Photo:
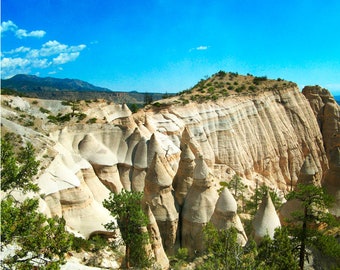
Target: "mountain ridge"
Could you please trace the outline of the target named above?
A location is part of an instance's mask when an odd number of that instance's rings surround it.
[[[93,91],[108,92],[113,91],[107,88],[100,87],[78,79],[72,79],[66,78],[62,79],[51,77],[40,77],[33,75],[22,74],[18,74],[8,79],[2,79],[1,82],[3,87],[13,88],[18,91],[26,91],[47,90],[52,91],[50,90],[67,91],[71,90],[84,91]]]
[[[20,94],[29,97],[44,99],[65,100],[79,100],[104,99],[108,101],[113,101],[118,103],[139,104],[144,104],[147,97],[150,100],[158,100],[163,98],[164,94],[162,93],[144,93],[136,91],[125,92],[121,91],[114,91],[110,89],[94,85],[82,80],[66,78],[62,79],[51,77],[39,77],[34,75],[18,74],[8,79],[1,79],[1,87],[3,93],[9,93]]]

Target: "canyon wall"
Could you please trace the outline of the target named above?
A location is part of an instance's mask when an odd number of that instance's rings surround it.
[[[264,184],[283,192],[290,190],[296,184],[301,167],[307,155],[313,160],[319,173],[323,178],[327,173],[327,183],[339,192],[339,185],[334,183],[339,167],[339,158],[328,161],[333,154],[338,158],[339,148],[334,147],[335,142],[327,142],[330,131],[319,128],[320,121],[325,121],[307,100],[297,87],[292,86],[281,90],[264,91],[251,95],[236,95],[202,103],[190,102],[185,105],[162,103],[159,107],[151,106],[132,114],[125,105],[115,105],[103,103],[96,108],[92,106],[88,112],[104,120],[94,124],[83,124],[74,122],[60,127],[44,122],[44,116],[40,115],[43,128],[48,136],[19,127],[8,119],[13,112],[5,111],[3,125],[7,130],[16,132],[39,145],[45,145],[38,149],[38,157],[42,158],[47,153],[53,153],[49,161],[44,160],[44,166],[37,179],[48,208],[46,214],[64,216],[69,229],[86,237],[96,233],[105,233],[104,224],[111,220],[109,213],[101,204],[108,196],[110,191],[119,193],[122,188],[129,190],[145,191],[145,201],[149,206],[158,225],[166,251],[172,254],[175,248],[201,230],[202,226],[209,221],[215,210],[215,205],[218,199],[219,181],[229,181],[235,173],[241,176],[249,191],[255,189],[255,183]],[[22,110],[32,111],[32,102]],[[202,204],[208,206],[204,214],[200,208]],[[194,246],[192,251],[201,250],[201,246]],[[324,116],[331,109],[324,108]],[[335,122],[339,125],[339,114]]]

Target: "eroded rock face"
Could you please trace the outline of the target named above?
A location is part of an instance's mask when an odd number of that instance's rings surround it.
[[[340,146],[333,148],[330,152],[330,167],[325,176],[324,179],[323,185],[330,195],[334,197],[335,201],[330,210],[331,213],[339,217],[340,215],[340,161]]]
[[[311,155],[307,155],[303,164],[301,168],[298,180],[299,185],[300,184],[310,184],[319,185],[320,187],[321,181],[321,177],[319,173],[318,169]]]
[[[17,114],[14,110],[6,109],[2,123],[3,127],[18,134],[37,145],[39,158],[52,153],[50,161],[43,160],[45,168],[40,174],[37,180],[44,194],[52,215],[64,215],[67,223],[75,230],[88,235],[91,229],[98,232],[110,217],[101,204],[102,200],[108,196],[108,190],[119,192],[122,188],[141,191],[145,190],[148,201],[158,223],[163,240],[167,250],[173,249],[178,213],[175,206],[174,193],[171,189],[173,183],[176,188],[176,198],[183,207],[182,246],[187,246],[193,252],[202,249],[201,232],[202,228],[212,217],[218,197],[214,183],[224,180],[224,173],[218,179],[209,172],[217,168],[229,168],[252,183],[255,176],[261,178],[265,184],[287,191],[291,184],[296,185],[305,156],[310,156],[324,185],[338,193],[339,149],[339,107],[325,94],[315,98],[315,107],[311,106],[303,95],[295,88],[290,87],[283,90],[264,91],[253,95],[232,96],[212,102],[198,103],[189,102],[186,106],[173,105],[161,110],[146,109],[133,115],[125,105],[108,105],[104,102],[99,106],[92,106],[85,114],[100,119],[108,119],[92,125],[78,124],[74,121],[62,128],[42,121],[44,134],[29,129],[11,121]],[[32,110],[32,104],[19,99],[25,112],[34,112],[42,118],[46,117],[38,110]],[[185,143],[193,154],[185,154]],[[323,139],[324,139],[330,166],[329,170]],[[158,161],[153,164],[154,154],[158,154]],[[182,150],[185,157],[179,157]],[[196,159],[195,171],[193,157]],[[88,217],[91,224],[86,224]],[[177,176],[172,184],[176,171]],[[50,106],[54,114],[54,106]],[[317,119],[321,127],[321,134]],[[68,108],[61,112],[66,113]],[[191,185],[190,174],[193,180]],[[178,181],[181,177],[184,181]]]
[[[169,260],[165,252],[162,244],[162,240],[161,236],[157,223],[149,205],[146,205],[146,212],[148,217],[149,223],[147,227],[150,239],[151,245],[151,246],[156,263],[163,269],[168,269],[169,267]]]
[[[330,210],[334,215],[340,216],[340,165],[340,156],[339,152],[340,142],[340,108],[339,106],[331,95],[328,90],[324,89],[319,86],[310,86],[304,88],[302,92],[305,95],[309,102],[317,119],[323,137],[325,148],[329,162],[329,168],[322,179],[322,184],[331,195],[335,197],[335,202]]]
[[[164,250],[169,254],[174,254],[177,235],[178,220],[179,218],[178,210],[176,206],[174,196],[172,190],[172,184],[174,173],[165,158],[160,156],[155,151],[154,157],[147,172],[145,179],[144,200],[149,206],[154,215],[158,225],[163,242]]]
[[[196,164],[193,175],[193,183],[188,193],[183,206],[182,219],[182,246],[188,249],[189,256],[193,256],[196,254],[200,254],[204,249],[203,232],[202,230],[209,221],[214,211],[216,202],[218,198],[218,194],[216,189],[214,176],[212,175],[211,171],[201,155],[196,161]]]
[[[178,169],[173,181],[173,187],[175,191],[175,196],[176,200],[180,207],[183,206],[185,198],[186,198],[188,191],[192,185],[193,181],[193,175],[195,164],[194,159],[195,161],[195,157],[192,152],[190,148],[186,143],[183,147],[180,158],[179,165]]]
[[[340,145],[340,108],[328,90],[324,89],[319,86],[307,86],[303,88],[302,92],[308,100],[315,116],[316,116],[324,141],[326,152],[329,158],[331,150],[336,147]]]

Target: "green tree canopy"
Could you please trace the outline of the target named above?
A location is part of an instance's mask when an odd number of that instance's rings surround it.
[[[298,243],[299,257],[299,263],[300,269],[303,269],[305,260],[307,247],[311,248],[315,248],[322,253],[335,259],[336,264],[340,263],[339,255],[340,255],[340,244],[325,233],[331,227],[337,224],[333,216],[328,212],[328,208],[332,205],[333,199],[322,187],[319,187],[312,184],[299,184],[295,190],[290,192],[287,196],[287,200],[298,200],[301,204],[301,209],[298,209],[292,213],[292,218],[288,220],[288,228]]]
[[[34,267],[39,267],[39,269],[59,269],[59,265],[65,262],[64,255],[71,246],[71,237],[65,230],[65,220],[57,218],[48,218],[43,214],[38,212],[39,200],[30,198],[26,199],[22,202],[17,201],[10,193],[15,189],[24,192],[38,190],[38,186],[32,182],[32,178],[36,173],[39,162],[35,160],[34,149],[32,145],[28,143],[24,148],[15,153],[11,140],[10,135],[6,135],[1,141],[1,190],[8,194],[1,199],[1,233],[2,249],[9,249],[11,245],[14,249],[13,252],[3,259],[2,266],[11,269],[31,269]]]
[[[125,267],[130,269],[130,266],[147,267],[150,263],[150,262],[146,253],[145,246],[149,241],[148,232],[144,230],[148,223],[148,219],[142,208],[141,203],[143,196],[143,192],[138,192],[122,190],[120,194],[111,193],[109,199],[104,200],[103,204],[110,212],[113,217],[117,219],[118,224],[114,221],[105,224],[106,229],[113,231],[119,228],[126,248],[125,261]]]

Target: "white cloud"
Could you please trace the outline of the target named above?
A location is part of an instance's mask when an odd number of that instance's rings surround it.
[[[28,37],[32,37],[39,38],[43,37],[46,33],[45,31],[41,30],[36,30],[29,32],[27,30],[23,29],[19,29],[17,25],[15,24],[10,20],[9,21],[3,22],[1,24],[1,34],[8,31],[14,32],[16,37],[17,37],[20,39]]]
[[[1,28],[0,26],[1,32],[2,33],[8,31],[14,31],[12,32],[16,31],[17,27],[18,28],[13,22],[9,20],[10,21],[2,22],[1,24]]]
[[[11,51],[4,52],[4,54],[9,54],[24,53],[30,51],[30,49],[31,48],[22,46],[20,47],[19,47],[15,49],[9,50]]]
[[[43,37],[46,33],[45,31],[41,30],[37,30],[29,32],[25,31],[27,30],[22,29],[18,29],[15,33],[16,36],[20,39],[27,37],[34,37],[39,38]]]
[[[57,57],[53,58],[53,64],[60,65],[60,64],[64,64],[68,62],[74,61],[79,55],[81,53],[77,52],[73,52],[71,53],[60,53]]]
[[[189,52],[196,51],[201,51],[209,49],[210,46],[200,45],[200,46],[193,48],[190,49]]]
[[[7,78],[19,73],[28,73],[32,70],[41,69],[45,69],[50,67],[54,67],[54,68],[72,61],[75,61],[79,56],[81,51],[87,47],[83,44],[72,46],[66,45],[54,40],[43,43],[40,49],[33,49],[26,47],[22,46],[3,53],[1,55],[2,68],[1,71],[1,77]],[[63,70],[59,68],[55,70]]]
[[[198,47],[197,46],[196,50],[207,50],[208,48],[208,46],[202,46],[202,45]]]

